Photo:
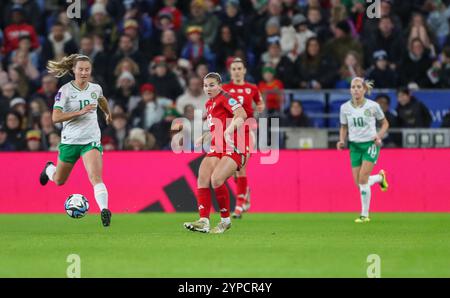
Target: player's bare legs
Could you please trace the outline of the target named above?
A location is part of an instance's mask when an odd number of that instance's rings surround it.
[[[60,186],[64,184],[67,180],[75,164],[64,162],[60,160],[57,162],[57,166],[54,165],[53,162],[47,162],[45,167],[40,176],[40,181],[41,185],[46,185],[49,180],[54,182],[56,185]]]
[[[101,211],[101,218],[102,224],[106,227],[110,225],[111,217],[111,213],[108,208],[108,192],[106,187],[102,179],[102,169],[103,165],[101,153],[96,149],[92,149],[84,154],[82,157],[84,165],[91,183],[93,185],[95,198],[98,205]]]
[[[369,212],[371,196],[371,185],[369,185],[369,178],[374,166],[373,162],[363,161],[358,174],[357,179],[358,184],[360,192],[362,209],[360,218],[355,221],[358,222],[366,222],[370,221],[369,216]]]
[[[206,156],[202,161],[199,170],[199,175],[197,181],[197,200],[200,219],[196,221],[192,222],[188,222],[184,223],[184,227],[189,230],[207,233],[209,232],[209,222],[211,206],[211,193],[210,189],[211,177],[214,169],[220,160],[218,157],[210,157]]]

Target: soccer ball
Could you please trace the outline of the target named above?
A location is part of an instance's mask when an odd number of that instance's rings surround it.
[[[65,203],[65,208],[66,212],[70,217],[75,218],[80,218],[84,217],[87,213],[89,209],[89,203],[88,201],[83,195],[79,194],[71,194],[67,199]]]

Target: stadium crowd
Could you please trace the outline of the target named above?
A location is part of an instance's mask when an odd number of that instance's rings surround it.
[[[312,123],[303,111],[301,102],[294,100],[286,110],[282,110],[284,89],[308,89],[316,90],[349,88],[352,77],[361,76],[374,80],[376,87],[398,89],[398,106],[394,114],[389,111],[389,97],[381,96],[377,98],[393,127],[430,127],[431,117],[426,106],[409,93],[408,88],[450,88],[450,0],[381,0],[381,18],[369,19],[366,15],[367,2],[363,0],[115,0],[81,1],[81,18],[68,18],[67,7],[71,4],[63,0],[9,0],[0,2],[0,151],[55,151],[60,141],[60,126],[53,125],[51,115],[54,98],[60,86],[72,79],[68,76],[58,80],[45,72],[47,60],[58,60],[69,54],[80,53],[89,56],[93,62],[93,80],[101,85],[113,111],[113,124],[107,127],[100,116],[104,150],[134,150],[169,149],[172,135],[170,129],[172,120],[181,116],[193,120],[195,109],[202,109],[207,98],[203,93],[201,78],[210,71],[219,72],[228,81],[227,67],[233,57],[242,57],[247,63],[247,80],[258,85],[266,102],[267,115],[280,118],[283,127],[307,127]],[[443,125],[450,127],[450,120],[448,114]]]

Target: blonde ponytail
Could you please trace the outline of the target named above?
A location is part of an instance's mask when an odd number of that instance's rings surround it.
[[[53,61],[48,61],[47,66],[47,68],[48,72],[58,78],[60,78],[69,73],[70,75],[73,68],[79,60],[80,61],[87,61],[91,62],[90,58],[88,56],[77,54],[72,54],[72,55],[62,58],[59,62]]]

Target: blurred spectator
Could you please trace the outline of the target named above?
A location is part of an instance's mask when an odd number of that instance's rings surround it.
[[[401,35],[399,29],[395,27],[391,17],[386,16],[381,18],[378,24],[378,29],[373,33],[375,34],[365,36],[365,55],[366,59],[365,61],[365,65],[371,65],[375,62],[372,58],[375,51],[382,50],[386,51],[389,61],[390,66],[394,68],[398,67],[402,60],[402,56],[405,52],[404,47],[404,40]]]
[[[154,54],[155,49],[152,43],[150,43],[151,31],[151,21],[145,16],[138,18],[137,14],[136,16],[137,19],[131,17],[124,20],[123,25],[123,30],[122,34],[129,36],[131,39],[133,44],[133,48],[140,51],[144,55],[147,60]],[[135,12],[132,14],[134,15],[137,13]],[[131,10],[135,11],[135,9]]]
[[[33,94],[31,98],[34,99],[38,98],[43,99],[49,109],[52,109],[54,103],[54,99],[57,93],[58,89],[58,79],[56,78],[52,75],[47,74],[42,77],[41,82],[41,88],[38,89],[36,93]]]
[[[144,74],[147,65],[144,57],[138,50],[134,48],[132,39],[126,35],[122,35],[119,40],[119,46],[112,59],[110,71],[111,75],[113,73],[117,65],[123,58],[127,57],[133,60],[139,67],[139,72]]]
[[[66,9],[61,9],[57,15],[56,18],[56,22],[60,23],[65,27],[65,31],[69,33],[70,34],[77,45],[80,43],[80,39],[82,36],[80,33],[80,26],[79,26],[77,21],[73,19],[69,18]]]
[[[295,75],[291,84],[292,88],[308,88],[318,90],[325,88],[330,88],[334,86],[337,79],[337,73],[335,64],[327,57],[322,55],[320,45],[318,38],[313,37],[307,41],[305,53],[300,56],[295,63],[296,67]]]
[[[328,39],[332,38],[332,34],[326,21],[326,20],[323,19],[321,10],[318,8],[314,7],[310,7],[307,12],[308,26],[308,27],[318,38],[321,44],[325,43]]]
[[[407,41],[409,46],[414,40],[418,39],[422,42],[423,47],[429,51],[431,56],[434,57],[436,56],[436,48],[437,42],[433,33],[426,22],[422,14],[416,13],[412,15],[407,33],[408,38]]]
[[[203,0],[192,0],[190,6],[190,17],[185,24],[185,28],[189,28],[191,26],[198,26],[202,28],[203,35],[203,39],[206,45],[212,45],[216,37],[220,23],[219,19],[214,15],[206,13],[206,8]]]
[[[139,151],[155,149],[156,141],[155,142],[155,137],[151,134],[150,134],[143,129],[141,128],[135,128],[131,129],[129,134],[125,141],[125,150]]]
[[[54,151],[52,152],[58,151],[58,147],[61,142],[61,138],[60,134],[56,131],[52,131],[48,136],[48,151]]]
[[[24,132],[22,126],[22,116],[17,112],[11,111],[7,113],[5,121],[5,127],[7,134],[7,142],[11,144],[15,151],[22,151],[25,147],[25,137]]]
[[[13,58],[12,57],[12,62],[9,67],[12,67],[19,68],[22,73],[23,71],[23,75],[30,81],[34,81],[38,79],[40,74],[38,70],[31,62],[29,54],[31,54],[25,49],[19,49],[21,50],[17,50]]]
[[[205,108],[205,103],[207,102],[208,98],[203,91],[203,86],[202,79],[196,76],[191,76],[189,79],[187,88],[185,92],[176,99],[176,106],[177,110],[181,115],[184,111],[184,107],[188,105],[192,105],[195,109],[204,110]]]
[[[303,107],[300,101],[295,101],[295,100],[290,103],[289,111],[286,116],[282,118],[281,125],[283,127],[309,127],[311,126],[311,122],[307,115],[304,112]]]
[[[4,36],[3,53],[8,54],[19,47],[19,38],[22,36],[29,36],[31,41],[31,47],[33,50],[39,48],[39,43],[38,36],[33,26],[28,23],[25,17],[25,13],[24,8],[21,4],[14,4],[11,8],[11,24],[5,27],[3,34]],[[35,12],[32,13],[35,14]]]
[[[341,67],[339,71],[340,79],[336,84],[336,88],[345,89],[350,88],[351,82],[355,77],[364,77],[364,71],[362,65],[362,60],[357,52],[351,51],[346,55]]]
[[[210,68],[214,69],[215,59],[214,55],[207,44],[203,41],[202,37],[203,31],[202,27],[198,26],[190,26],[186,28],[187,41],[181,52],[181,58],[188,60],[193,64],[197,64],[200,60],[204,59],[210,64]]]
[[[26,134],[26,141],[27,151],[32,152],[42,151],[41,136],[41,132],[38,130],[28,130]]]
[[[213,49],[215,57],[215,61],[214,65],[216,65],[216,71],[220,73],[226,73],[226,65],[227,58],[232,57],[237,49],[243,46],[242,42],[236,37],[236,33],[233,31],[229,25],[222,25],[219,30],[219,33],[213,45]]]
[[[53,132],[57,132],[59,135],[60,131],[57,127],[56,127],[52,120],[52,113],[49,111],[45,111],[41,113],[40,118],[39,124],[38,128],[40,128],[43,138],[42,136],[42,142],[43,146],[47,149],[51,145],[50,138],[50,134]]]
[[[129,102],[137,99],[133,98],[137,96],[137,83],[134,76],[128,71],[123,71],[117,79],[116,84],[116,88],[114,94],[112,98],[114,104],[119,105],[127,112],[129,108]]]
[[[225,0],[225,8],[221,16],[221,20],[222,26],[227,26],[234,34],[236,38],[241,39],[245,39],[245,20],[244,16],[240,10],[240,4],[239,0]]]
[[[425,128],[430,127],[432,120],[430,112],[426,106],[416,98],[412,96],[409,90],[404,88],[398,90],[398,104],[396,109],[398,117],[398,121],[399,127],[406,128]]]
[[[392,113],[390,109],[391,98],[386,94],[380,94],[374,99],[380,106],[386,118],[389,123],[389,128],[398,128],[398,123],[397,116]],[[393,147],[401,147],[402,143],[402,134],[394,132],[388,132],[385,136],[383,140],[383,146],[392,148]]]
[[[116,82],[119,77],[120,77],[122,73],[127,72],[131,73],[139,85],[140,79],[139,80],[140,74],[140,70],[138,64],[128,57],[124,57],[124,58],[120,60],[116,66],[114,72],[114,77]]]
[[[29,36],[21,36],[19,39],[19,44],[17,49],[11,52],[10,60],[14,60],[14,58],[17,54],[19,52],[24,53],[28,53],[28,60],[32,65],[35,69],[38,69],[40,65],[39,64],[39,59],[40,59],[38,51],[34,51],[31,47],[31,41]]]
[[[18,97],[18,93],[17,92],[14,84],[10,82],[8,82],[2,85],[1,84],[0,105],[0,122],[1,120],[2,122],[10,108],[10,103],[13,98]]]
[[[195,74],[200,78],[203,80],[203,79],[210,71],[210,70],[207,63],[205,62],[201,62],[196,65],[195,66]]]
[[[183,19],[183,15],[181,11],[176,7],[177,0],[164,0],[164,4],[165,6],[161,9],[159,10],[158,14],[157,14],[159,18],[163,15],[171,16],[170,17],[171,23],[173,24],[173,28],[170,28],[177,31],[181,28]]]
[[[0,11],[4,14],[0,16],[3,18],[2,22],[5,22],[6,26],[14,22],[14,11],[20,11],[29,24],[35,28],[39,28],[42,20],[40,18],[42,12],[35,0],[15,0],[11,1],[1,1],[6,2],[3,8],[0,4],[0,8],[5,9]]]
[[[384,17],[389,17],[392,22],[393,26],[399,33],[402,29],[402,24],[401,20],[398,16],[393,13],[393,0],[381,0],[380,5],[380,15],[381,19],[386,18]],[[363,36],[370,36],[374,35],[379,27],[380,19],[374,18],[373,19],[365,18],[363,23],[364,29]]]
[[[102,143],[107,141],[111,145],[117,150],[123,150],[125,145],[125,141],[127,134],[127,117],[125,113],[113,113],[113,118],[112,125],[106,128],[103,134]]]
[[[172,105],[172,101],[168,99],[162,98],[158,98],[155,93],[155,88],[152,84],[146,83],[141,86],[140,89],[141,99],[138,103],[136,107],[132,110],[131,117],[131,123],[133,127],[139,127],[148,130],[155,124],[161,121],[164,115],[165,108]]]
[[[427,0],[425,4],[429,12],[427,22],[431,31],[434,32],[438,40],[438,43],[440,47],[443,45],[446,39],[450,32],[448,20],[450,16],[450,6],[448,7],[441,1]]]
[[[265,66],[262,71],[263,75],[263,81],[259,82],[258,87],[263,96],[269,115],[278,113],[283,102],[283,94],[284,88],[283,83],[279,80],[275,78],[275,69],[270,66]]]
[[[78,48],[70,33],[66,31],[65,26],[61,23],[57,22],[52,26],[51,31],[43,45],[41,56],[42,54],[41,68],[44,69],[48,60],[52,60],[57,61],[61,60],[65,56],[67,56],[78,52]]]
[[[437,82],[436,87],[445,88],[450,88],[450,47],[446,46],[443,50],[441,56],[441,61],[435,61],[433,65],[437,73],[436,75],[437,77]]]
[[[82,24],[80,33],[82,37],[88,34],[96,34],[102,37],[106,48],[106,50],[110,50],[117,40],[117,27],[113,20],[108,14],[104,3],[97,2],[90,8],[90,16],[88,20]]]
[[[105,94],[109,94],[109,88],[106,80],[108,76],[107,72],[108,68],[108,57],[103,50],[95,46],[94,42],[94,38],[92,35],[82,36],[80,43],[80,48],[79,52],[80,54],[88,56],[91,60],[93,64],[92,71],[92,76],[97,83],[101,85]]]
[[[0,124],[0,152],[10,151],[14,151],[15,148],[14,147],[8,140],[8,135],[7,130],[4,126]]]
[[[264,65],[269,65],[276,70],[276,77],[282,81],[287,80],[293,76],[294,66],[294,62],[290,60],[287,56],[283,56],[280,44],[280,36],[273,36],[268,38],[267,43],[267,51],[261,56],[261,60],[260,65],[258,69],[258,77],[260,77],[260,71]]]
[[[155,86],[156,93],[159,96],[168,98],[174,101],[179,95],[183,93],[183,90],[176,76],[173,72],[169,70],[165,58],[160,56],[156,56],[153,60],[150,68],[151,74],[149,78],[149,83]]]
[[[172,137],[171,132],[172,121],[176,118],[181,117],[174,106],[165,108],[165,112],[163,118],[160,122],[155,124],[151,127],[150,132],[155,136],[156,140],[157,147],[163,150],[167,150],[170,149],[170,142]]]
[[[27,110],[27,105],[26,100],[20,97],[15,97],[17,98],[12,99],[10,103],[10,111],[16,112],[16,113],[20,114],[21,118],[21,129],[26,129],[28,128],[28,124],[26,116]]]
[[[40,128],[41,116],[43,113],[49,110],[44,100],[40,98],[35,98],[30,102],[29,107],[27,114],[27,128],[34,129],[38,129]]]
[[[398,82],[402,85],[407,85],[411,83],[415,83],[421,88],[426,88],[432,86],[429,78],[427,75],[428,70],[432,67],[432,60],[429,55],[429,51],[426,50],[420,38],[416,38],[411,41],[409,45],[408,52],[404,57],[399,70],[400,82]]]
[[[344,61],[345,57],[349,51],[354,51],[358,53],[363,58],[363,54],[361,43],[357,40],[352,38],[350,34],[350,27],[346,21],[340,21],[334,28],[334,38],[327,42],[325,46],[325,53],[336,63],[340,63]]]
[[[395,88],[397,85],[397,76],[395,72],[389,67],[388,62],[388,57],[386,51],[382,50],[374,52],[373,57],[374,64],[367,72],[367,79],[374,81],[375,88]]]
[[[157,51],[158,55],[163,55],[168,52],[173,52],[177,58],[179,55],[181,50],[178,41],[175,31],[174,31],[170,29],[165,29],[167,30],[162,31],[161,35],[159,48]]]

